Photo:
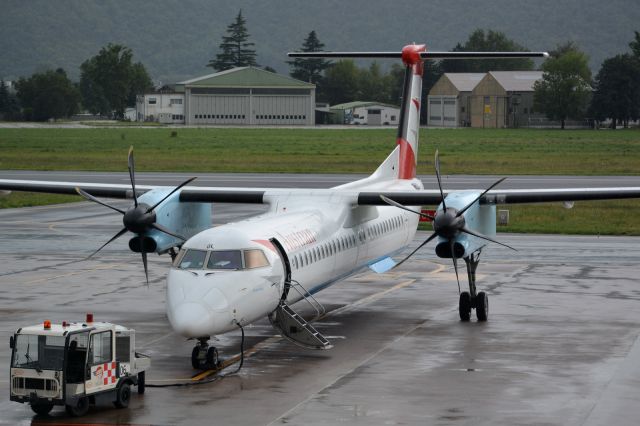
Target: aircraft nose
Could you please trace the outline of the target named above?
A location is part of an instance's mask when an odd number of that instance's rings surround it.
[[[192,337],[203,337],[215,334],[216,329],[220,327],[216,322],[211,314],[205,308],[201,303],[182,303],[172,309],[169,316],[170,323],[175,331],[183,336]]]

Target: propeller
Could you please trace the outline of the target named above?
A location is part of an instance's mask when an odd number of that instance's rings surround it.
[[[124,227],[108,241],[95,251],[88,256],[87,259],[91,258],[109,244],[123,235],[128,231],[139,235],[154,229],[181,240],[186,240],[186,238],[169,230],[156,222],[156,218],[155,209],[177,191],[189,183],[196,179],[196,177],[190,178],[180,184],[158,202],[151,206],[145,203],[139,203],[136,190],[135,173],[135,164],[133,152],[133,146],[131,146],[128,153],[128,167],[129,175],[133,192],[134,205],[125,211],[121,209],[108,204],[100,200],[78,187],[75,188],[77,193],[88,200],[94,202],[118,212],[122,214]],[[141,237],[141,253],[145,274],[147,285],[148,283],[148,273],[147,254],[144,248],[145,239]]]
[[[478,232],[470,230],[466,225],[464,214],[470,207],[489,191],[506,179],[506,177],[496,181],[473,200],[460,210],[452,207],[447,207],[441,181],[439,155],[438,151],[436,150],[434,163],[436,176],[442,200],[442,210],[439,210],[434,217],[408,208],[383,195],[379,195],[383,201],[388,204],[427,218],[432,220],[434,232],[422,243],[408,255],[398,263],[395,267],[399,266],[411,257],[429,242],[438,237],[445,239],[449,244],[459,291],[460,292],[459,272],[458,271],[457,258],[454,251],[455,245],[455,239],[459,234],[464,233],[482,239],[499,244],[515,251],[516,249],[506,244],[501,243]]]

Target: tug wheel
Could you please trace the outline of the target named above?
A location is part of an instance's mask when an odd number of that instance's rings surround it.
[[[129,404],[131,394],[130,385],[127,383],[123,383],[116,391],[116,399],[113,404],[118,408],[127,408]]]
[[[52,410],[53,406],[53,404],[45,403],[42,403],[38,404],[31,404],[30,406],[34,413],[38,415],[42,415],[42,416],[46,415]]]
[[[141,371],[143,372],[138,373],[137,382],[137,391],[139,395],[144,394],[145,390],[145,371]]]
[[[89,401],[87,397],[81,397],[76,402],[75,406],[67,405],[65,407],[68,414],[75,417],[80,417],[84,415],[88,412],[89,406]]]

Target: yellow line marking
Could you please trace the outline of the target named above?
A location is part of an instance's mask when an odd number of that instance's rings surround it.
[[[368,296],[352,303],[325,313],[320,319],[346,311],[355,307],[361,306],[375,301],[387,295],[392,292],[399,290],[415,283],[416,279],[409,279],[380,292]],[[172,379],[148,380],[149,383],[159,382],[184,381],[200,381],[224,369],[240,360],[240,354],[237,354],[232,357],[224,361],[218,368],[206,370],[188,379]],[[248,358],[256,353],[264,347],[282,339],[282,336],[273,336],[244,351],[244,359]],[[439,264],[437,268],[433,271],[428,274],[436,274],[447,268],[443,265]]]

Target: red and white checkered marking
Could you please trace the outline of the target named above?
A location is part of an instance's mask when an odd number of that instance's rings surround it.
[[[103,385],[115,384],[117,380],[117,362],[112,362],[110,363],[105,363],[103,366]]]

